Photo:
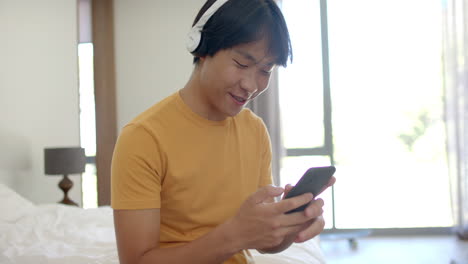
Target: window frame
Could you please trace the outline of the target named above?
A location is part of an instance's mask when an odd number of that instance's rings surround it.
[[[327,0],[320,0],[320,23],[321,33],[322,55],[323,101],[323,117],[324,141],[322,147],[310,148],[286,148],[286,153],[285,157],[310,156],[328,156],[330,160],[331,165],[335,165],[334,154],[332,119],[332,105],[330,72],[329,49],[328,26],[328,15]],[[332,227],[324,230],[321,236],[325,238],[329,235],[344,234],[356,237],[362,236],[362,234],[373,236],[397,236],[420,235],[450,235],[452,232],[452,227],[426,227],[422,228],[418,227],[410,228],[375,228],[353,229],[336,228],[335,197],[335,191],[333,185],[331,189]]]

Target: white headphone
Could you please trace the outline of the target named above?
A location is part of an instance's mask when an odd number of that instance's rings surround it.
[[[186,47],[188,51],[192,53],[193,52],[197,49],[200,43],[201,39],[201,32],[203,28],[206,23],[219,8],[223,5],[230,0],[216,0],[210,7],[203,15],[198,21],[191,29],[188,33],[188,35],[186,43]]]

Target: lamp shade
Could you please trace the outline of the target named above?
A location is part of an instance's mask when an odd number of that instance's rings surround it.
[[[84,148],[76,147],[72,147],[70,148],[48,148],[44,149],[44,154],[45,174],[52,175],[56,175],[77,174],[85,172],[86,158]]]

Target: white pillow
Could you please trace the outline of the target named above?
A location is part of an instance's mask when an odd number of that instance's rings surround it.
[[[33,203],[29,201],[5,185],[1,183],[0,184],[0,222],[10,222],[8,223],[16,222],[18,219],[34,210],[35,207]]]

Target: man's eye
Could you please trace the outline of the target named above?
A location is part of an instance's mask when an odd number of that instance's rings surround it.
[[[238,65],[236,66],[239,66],[241,68],[247,68],[248,66],[249,65],[245,65],[240,63],[236,60],[233,61]]]
[[[267,76],[271,75],[272,71],[270,71],[263,70],[261,71],[262,73],[263,74]]]

